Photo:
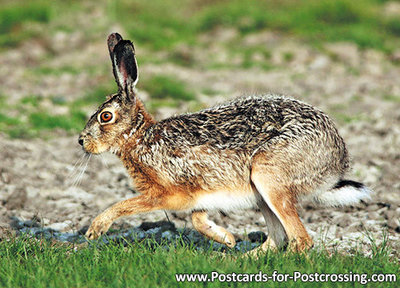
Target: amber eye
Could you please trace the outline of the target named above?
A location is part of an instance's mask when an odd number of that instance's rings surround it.
[[[114,115],[110,112],[107,111],[103,112],[102,112],[100,116],[101,121],[104,123],[106,123],[112,120],[113,116]]]

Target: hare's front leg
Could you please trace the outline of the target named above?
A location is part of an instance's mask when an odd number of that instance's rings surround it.
[[[234,236],[228,231],[224,228],[215,224],[213,221],[209,220],[206,212],[202,211],[196,211],[192,213],[192,222],[195,229],[207,237],[215,241],[226,245],[231,248],[235,246],[236,242]]]
[[[117,203],[109,208],[99,215],[94,219],[85,235],[86,239],[92,240],[96,239],[102,235],[107,232],[110,227],[115,220],[121,217],[130,215],[135,214],[147,212],[160,209],[160,207],[155,203],[150,198],[142,195],[136,197],[125,200]]]

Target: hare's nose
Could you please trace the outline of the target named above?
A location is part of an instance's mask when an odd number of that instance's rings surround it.
[[[84,141],[82,137],[81,137],[79,137],[78,142],[82,147],[84,143]]]

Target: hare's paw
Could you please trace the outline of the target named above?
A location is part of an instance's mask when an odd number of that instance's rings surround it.
[[[308,250],[312,248],[313,246],[313,241],[307,234],[307,237],[300,237],[289,242],[288,249],[289,251],[296,252],[303,252]]]
[[[113,222],[109,216],[103,213],[96,217],[93,221],[85,235],[86,239],[90,240],[94,240],[98,238],[107,232]]]

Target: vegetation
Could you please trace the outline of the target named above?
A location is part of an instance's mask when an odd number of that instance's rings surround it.
[[[180,1],[180,5],[174,5],[176,1],[134,1],[118,0],[115,5],[113,10],[115,17],[120,17],[122,23],[130,33],[130,36],[157,49],[165,49],[182,42],[192,44],[196,43],[196,36],[202,33],[206,33],[218,27],[236,28],[242,35],[268,29],[300,37],[315,44],[319,44],[324,42],[351,41],[363,48],[374,48],[386,51],[395,48],[400,34],[400,21],[398,17],[385,17],[382,12],[384,1],[370,0],[353,1],[349,0],[332,1],[328,0],[317,0],[297,1],[293,0],[277,1],[242,1],[238,0],[205,2],[197,1]]]
[[[244,40],[247,36],[268,31],[277,32],[284,37],[291,37],[323,51],[325,42],[354,42],[361,49],[375,49],[388,53],[400,46],[400,18],[384,13],[386,0],[343,0],[333,1],[327,0],[241,1],[155,0],[151,1],[135,0],[95,1],[58,1],[42,0],[22,1],[0,0],[0,51],[11,49],[30,41],[40,42],[46,51],[38,63],[31,63],[27,60],[24,78],[34,82],[50,76],[54,81],[66,75],[78,79],[84,73],[91,79],[98,79],[97,83],[84,89],[79,97],[71,98],[60,95],[29,95],[15,101],[7,100],[13,98],[8,91],[1,90],[0,121],[0,130],[13,137],[34,137],[48,135],[57,128],[73,134],[79,131],[94,108],[101,103],[105,96],[115,90],[107,58],[89,63],[76,61],[52,65],[48,64],[61,56],[51,43],[54,35],[64,33],[70,37],[78,30],[83,36],[79,43],[65,42],[78,51],[85,49],[86,45],[102,37],[109,32],[110,27],[122,27],[127,38],[133,39],[140,55],[139,65],[172,63],[180,67],[212,70],[233,69],[256,69],[261,70],[280,69],[272,64],[270,47],[261,43],[246,44]],[[178,107],[186,102],[191,102],[184,107],[199,107],[196,103],[197,96],[211,89],[203,86],[199,92],[174,75],[161,73],[142,76],[137,87],[149,93],[151,99],[146,105],[153,111],[163,106]],[[206,61],[196,55],[196,51],[206,51],[220,30],[235,31],[226,40],[218,42],[221,53],[209,53]],[[292,51],[282,51],[283,65],[289,64],[295,57]],[[358,119],[345,111],[337,117],[347,123]],[[385,101],[398,102],[395,95],[382,95]],[[220,94],[214,90],[209,96]]]
[[[366,273],[370,276],[375,273],[393,273],[400,277],[400,267],[389,258],[388,251],[383,247],[371,246],[373,254],[371,258],[365,256],[359,253],[351,257],[336,253],[330,254],[313,250],[306,255],[280,252],[268,253],[257,260],[245,257],[239,252],[234,252],[223,257],[220,252],[199,250],[181,243],[177,243],[166,247],[151,241],[139,243],[115,243],[107,245],[91,245],[87,248],[78,247],[73,244],[63,244],[59,242],[50,242],[22,237],[0,242],[0,287],[155,287],[182,287],[191,286],[202,287],[206,286],[215,287],[241,286],[250,287],[280,287],[282,283],[269,281],[268,283],[222,283],[218,281],[203,283],[177,283],[175,273],[206,273],[210,276],[212,271],[223,273],[257,273],[261,271],[270,275],[275,271],[292,275],[293,271],[300,271],[304,273]],[[313,283],[320,287],[365,287],[359,283],[340,283]],[[308,287],[309,283],[289,281],[283,286],[288,287]],[[386,287],[395,287],[396,283],[380,283]],[[377,283],[370,282],[365,286],[369,287],[376,287]]]
[[[20,2],[15,1],[7,3],[0,8],[0,46],[13,46],[25,39],[34,35],[35,35],[34,31],[30,29],[28,24],[33,22],[42,23],[48,23],[51,18],[51,7],[50,2],[38,1]]]

